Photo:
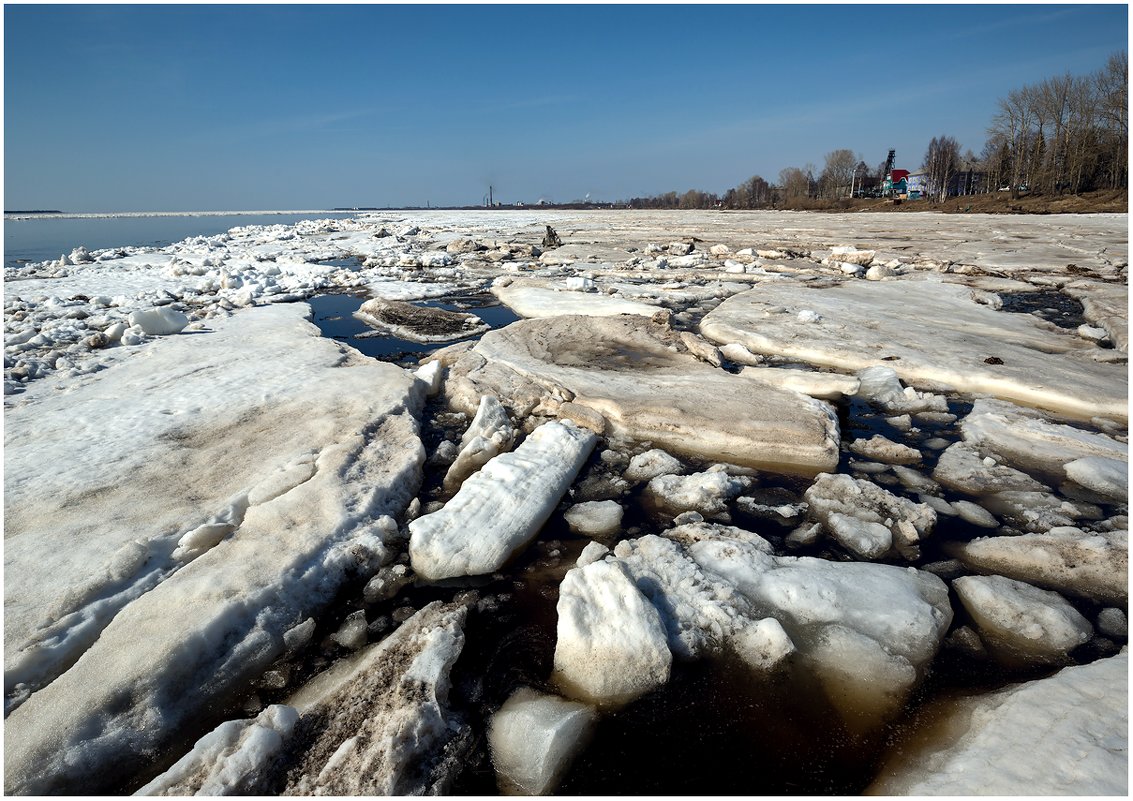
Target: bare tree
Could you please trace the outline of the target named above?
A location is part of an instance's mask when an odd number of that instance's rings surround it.
[[[960,146],[957,140],[948,136],[942,136],[931,139],[923,164],[929,179],[928,192],[936,197],[943,202],[947,194],[949,184],[959,167]]]
[[[808,198],[810,190],[810,177],[806,171],[796,167],[789,167],[780,171],[779,178],[779,184],[785,201],[789,203]]]
[[[829,152],[825,158],[825,166],[820,177],[821,192],[824,197],[831,198],[845,197],[849,195],[854,169],[858,160],[852,151],[847,149],[841,149]]]

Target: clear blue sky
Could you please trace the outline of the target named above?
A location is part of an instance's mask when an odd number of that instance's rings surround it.
[[[500,201],[611,199],[693,188],[721,192],[756,173],[774,182],[781,168],[821,163],[831,149],[850,148],[874,166],[896,147],[898,166],[918,167],[931,136],[949,135],[979,153],[996,101],[1010,90],[1060,73],[1086,74],[1128,45],[1128,9],[1122,5],[681,6],[4,6],[5,208],[84,210],[223,210],[480,203],[491,182]]]

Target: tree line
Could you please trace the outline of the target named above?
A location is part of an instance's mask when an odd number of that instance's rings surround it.
[[[932,138],[921,165],[928,195],[941,200],[948,195],[993,192],[1006,187],[1015,195],[1026,190],[1049,194],[1074,194],[1103,189],[1119,189],[1128,187],[1128,52],[1113,53],[1102,68],[1086,76],[1061,75],[1012,91],[998,101],[981,154],[962,150],[959,141],[947,135]],[[856,196],[877,195],[886,179],[884,161],[872,168],[850,150],[842,148],[826,154],[821,171],[813,164],[782,169],[775,184],[755,175],[720,195],[699,190],[632,198],[625,204],[632,208],[655,209],[761,208],[781,206],[803,207],[841,201]]]

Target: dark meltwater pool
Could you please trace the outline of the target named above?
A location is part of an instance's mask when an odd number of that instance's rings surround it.
[[[315,295],[306,302],[312,307],[313,321],[324,335],[350,345],[365,355],[385,361],[399,362],[405,360],[414,362],[438,349],[462,340],[457,339],[447,342],[425,344],[392,336],[373,336],[375,330],[353,315],[369,297],[365,295],[353,293]],[[434,300],[414,301],[415,305],[474,314],[494,329],[505,326],[520,319],[510,308],[499,303],[493,296],[484,294],[450,296]]]

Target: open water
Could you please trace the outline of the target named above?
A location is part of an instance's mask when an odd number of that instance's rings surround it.
[[[27,219],[4,218],[4,266],[11,267],[26,263],[56,259],[82,245],[89,250],[131,246],[163,247],[191,236],[210,236],[225,232],[236,226],[285,224],[290,225],[305,219],[340,219],[354,216],[353,211],[297,214],[277,213],[229,213],[212,215],[192,214],[169,216],[79,217],[56,216]]]

